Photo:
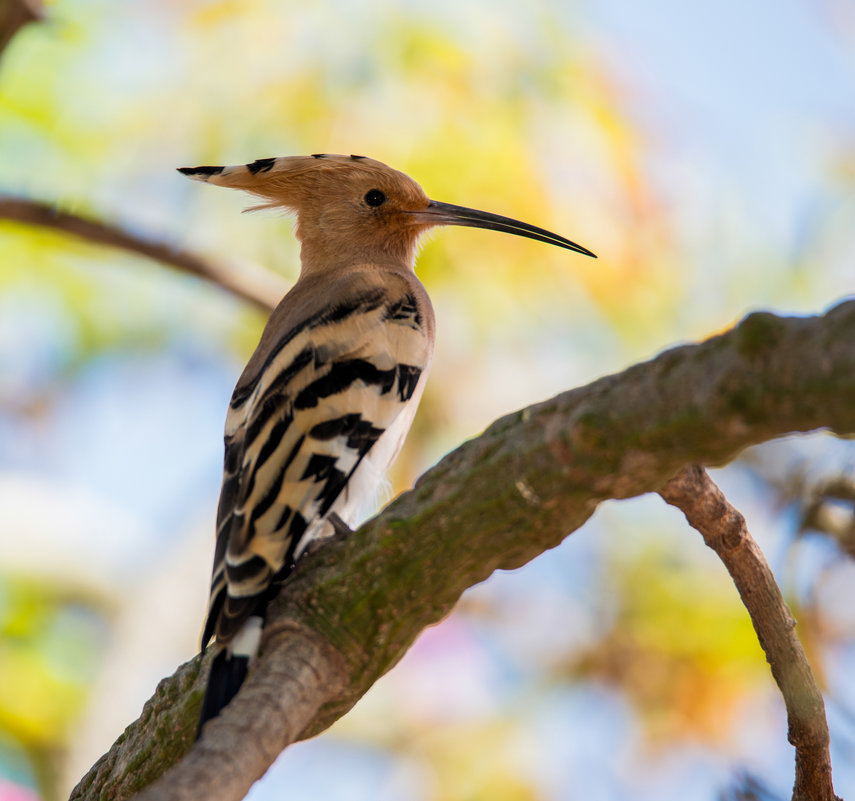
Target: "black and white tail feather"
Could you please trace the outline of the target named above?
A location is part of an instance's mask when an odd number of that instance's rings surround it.
[[[248,618],[237,637],[230,645],[222,647],[214,657],[211,666],[196,733],[196,739],[200,738],[204,724],[209,720],[217,716],[237,694],[247,676],[250,663],[257,654],[260,643],[264,617],[259,615],[253,615]]]

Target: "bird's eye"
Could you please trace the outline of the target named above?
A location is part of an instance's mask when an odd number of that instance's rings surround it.
[[[372,189],[367,192],[364,198],[365,203],[369,206],[374,207],[378,207],[386,201],[386,195],[381,191],[377,189]]]

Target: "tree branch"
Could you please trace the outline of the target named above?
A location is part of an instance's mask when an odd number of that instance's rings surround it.
[[[515,569],[554,545],[585,522],[601,501],[657,491],[687,463],[724,464],[743,448],[791,432],[827,428],[838,433],[855,433],[855,302],[847,302],[818,318],[779,318],[767,313],[751,314],[733,330],[698,345],[675,348],[650,361],[497,420],[483,435],[463,445],[430,470],[414,487],[349,538],[332,541],[302,561],[270,609],[271,621],[289,628],[288,647],[267,646],[253,669],[252,684],[275,698],[302,691],[302,672],[302,662],[292,657],[316,637],[327,643],[314,668],[323,677],[346,676],[345,684],[317,693],[315,715],[283,705],[284,723],[271,714],[259,718],[249,692],[239,694],[210,735],[252,753],[250,777],[272,760],[294,731],[301,739],[318,733],[347,711],[366,690],[398,661],[423,628],[443,618],[467,587],[486,579],[495,569]],[[139,721],[131,726],[72,793],[72,799],[124,799],[165,772],[189,747],[203,689],[196,659],[161,684]],[[183,799],[189,776],[198,776],[198,756],[178,763],[146,798]],[[216,777],[230,767],[205,759],[208,782],[194,796],[226,800],[240,797],[234,784],[222,793]],[[199,748],[204,752],[209,735],[207,730]]]
[[[202,278],[221,287],[267,311],[275,307],[288,288],[287,282],[280,276],[255,265],[216,263],[162,241],[150,239],[133,234],[121,228],[58,209],[45,203],[0,194],[0,219],[61,231],[91,243],[120,249],[158,261],[173,268]]]
[[[833,789],[829,746],[830,740],[823,699],[795,631],[795,622],[761,550],[750,534],[743,515],[731,505],[703,468],[692,464],[666,484],[660,494],[666,502],[682,510],[690,524],[701,533],[706,544],[715,551],[726,567],[749,614],[787,708],[789,725],[788,738],[796,750],[796,771],[793,801],[838,801]]]
[[[204,739],[182,761],[180,771],[164,776],[138,795],[138,799],[182,798],[191,801],[201,798],[242,798],[287,745],[296,741],[302,731],[317,715],[322,704],[335,698],[343,691],[347,678],[347,670],[343,660],[324,638],[311,630],[285,622],[265,632],[265,658],[270,667],[261,681],[257,673],[250,676],[242,692],[242,709],[230,707],[206,727]],[[218,770],[211,772],[211,765],[216,765]]]
[[[0,56],[14,37],[23,26],[31,22],[42,21],[42,3],[38,0],[0,0]]]

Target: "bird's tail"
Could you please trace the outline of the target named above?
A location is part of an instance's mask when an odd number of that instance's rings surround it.
[[[246,677],[250,661],[248,657],[230,654],[228,649],[222,649],[214,658],[211,667],[196,733],[196,740],[200,738],[204,724],[209,720],[218,716],[224,707],[234,698]]]
[[[212,661],[196,734],[196,739],[200,739],[205,723],[218,715],[235,696],[246,678],[251,661],[256,655],[260,642],[263,619],[258,616],[251,616],[228,646],[221,648]]]

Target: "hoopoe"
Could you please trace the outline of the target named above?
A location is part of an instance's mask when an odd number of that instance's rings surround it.
[[[262,158],[244,166],[180,168],[180,172],[199,181],[246,190],[267,201],[256,208],[281,207],[297,214],[296,235],[301,244],[301,276],[273,312],[231,398],[226,420],[224,473],[217,516],[217,535],[208,613],[202,637],[202,652],[214,636],[218,651],[213,661],[197,732],[236,695],[259,645],[267,607],[308,543],[354,525],[362,504],[371,496],[400,449],[423,392],[434,349],[435,323],[430,299],[413,271],[418,238],[433,226],[452,225],[489,229],[523,236],[593,256],[590,251],[549,231],[506,217],[428,199],[421,187],[406,175],[367,157],[318,154],[308,157]]]

